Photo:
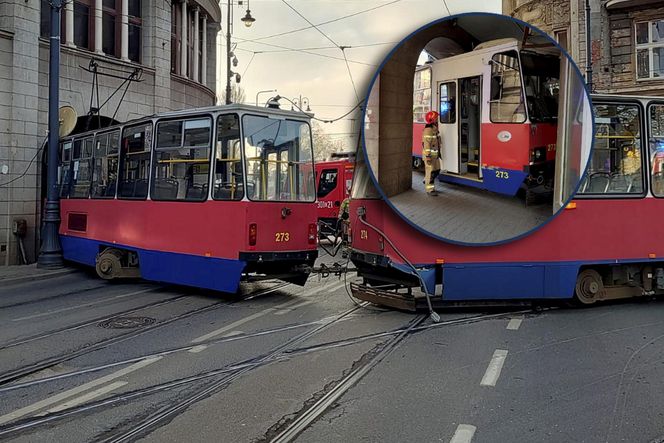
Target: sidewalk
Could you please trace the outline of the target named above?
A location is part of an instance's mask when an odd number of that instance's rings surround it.
[[[12,284],[30,281],[42,280],[75,272],[76,268],[70,267],[66,267],[54,270],[38,268],[36,264],[24,265],[0,266],[0,287],[1,287],[7,284]]]

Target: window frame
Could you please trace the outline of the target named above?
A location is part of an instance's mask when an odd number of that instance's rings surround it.
[[[518,125],[522,124],[526,124],[530,122],[530,118],[526,101],[527,99],[525,91],[524,79],[522,66],[521,55],[520,51],[515,48],[513,49],[509,49],[497,52],[491,54],[489,74],[489,90],[488,103],[489,121],[493,124],[514,124]],[[491,99],[492,95],[493,71],[494,56],[505,54],[510,52],[515,52],[517,60],[520,84],[521,102],[523,108],[524,120],[516,122],[510,121],[493,121],[492,104],[493,100]],[[501,88],[501,99],[502,97],[502,86]]]
[[[102,18],[102,51],[105,55],[117,58],[121,58],[121,35],[122,17],[121,0],[115,0],[115,8],[110,8],[104,5],[103,0],[102,1],[102,8],[101,12]],[[104,33],[104,14],[112,15],[114,18],[114,49],[113,54],[107,53],[103,51]],[[130,0],[123,0],[128,1]]]
[[[235,202],[239,202],[248,199],[247,186],[247,172],[245,162],[244,137],[244,128],[242,122],[242,118],[244,114],[237,112],[225,112],[216,114],[214,120],[213,151],[211,155],[210,186],[209,184],[210,199],[214,201]],[[240,162],[242,169],[242,197],[239,199],[232,199],[216,198],[214,192],[214,183],[216,172],[217,144],[219,134],[218,129],[219,122],[222,117],[232,115],[237,116],[237,121],[239,130],[240,156]]]
[[[74,10],[74,18],[71,24],[73,31],[74,37],[74,41],[70,42],[66,42],[73,44],[77,48],[86,50],[90,51],[94,51],[95,41],[95,9],[94,0],[72,0],[72,7]],[[76,43],[76,29],[74,28],[76,21],[75,11],[76,3],[84,5],[88,7],[88,43],[87,47],[79,46]],[[102,30],[103,32],[103,25]]]
[[[180,65],[182,45],[181,24],[182,16],[179,4],[173,1],[171,7],[171,73],[178,75],[182,75]]]
[[[139,9],[141,16],[134,16],[128,13],[128,29],[127,27],[128,39],[127,56],[129,60],[135,63],[142,64],[143,50],[143,17],[142,19],[143,11],[143,0],[135,0],[140,2]],[[133,60],[130,56],[131,53],[130,48],[131,42],[130,35],[130,31],[133,26],[138,28],[139,35],[138,52],[138,60]],[[131,0],[124,0],[127,1]]]
[[[155,138],[155,124],[154,119],[148,119],[135,122],[135,123],[125,125],[122,127],[120,139],[120,157],[118,167],[118,182],[116,186],[116,199],[120,200],[137,201],[144,201],[149,199],[152,176],[151,171],[152,167]],[[123,142],[125,131],[136,127],[148,125],[149,124],[151,128],[151,138],[149,148],[147,151],[140,151],[149,153],[149,163],[147,185],[146,197],[131,197],[121,196],[119,191],[122,176],[128,153],[123,150]]]
[[[212,165],[212,154],[214,150],[214,144],[216,140],[216,132],[214,127],[216,120],[212,114],[195,114],[162,118],[156,119],[153,123],[154,132],[153,135],[153,142],[151,148],[151,154],[150,177],[148,187],[148,195],[150,200],[158,202],[174,202],[197,203],[203,203],[210,200],[211,191],[210,186],[210,180],[213,174]],[[207,150],[208,148],[207,167],[208,165],[207,190],[203,199],[176,199],[155,198],[153,197],[155,178],[156,178],[157,154],[159,152],[171,151],[186,148],[182,146],[185,135],[184,125],[186,121],[195,120],[200,120],[203,119],[208,119],[210,123],[210,130]],[[168,122],[182,122],[181,144],[179,148],[175,147],[159,148],[157,146],[158,137],[157,133],[159,124]],[[195,147],[192,149],[202,149],[202,147]]]
[[[428,70],[429,74],[429,80],[428,87],[422,88],[415,88],[415,83],[413,86],[413,106],[415,109],[415,98],[418,92],[423,91],[429,90],[429,101],[426,105],[427,111],[424,112],[425,115],[432,107],[432,94],[433,90],[432,83],[432,70],[431,66],[426,66],[417,70],[415,74],[415,78],[423,72]],[[424,115],[421,120],[415,119],[415,111],[413,114],[413,123],[425,124]],[[422,102],[418,102],[418,107],[423,106]]]
[[[641,165],[642,171],[646,171],[647,164],[648,162],[643,154],[645,145],[646,114],[643,104],[638,100],[627,98],[615,97],[609,100],[603,100],[599,98],[594,98],[590,108],[594,115],[594,106],[606,106],[635,105],[639,111],[641,151]],[[649,191],[649,180],[642,175],[642,189],[641,193],[605,193],[599,194],[581,193],[579,188],[572,199],[593,200],[633,200],[646,198]],[[594,127],[593,136],[593,148],[591,151],[591,157],[595,150],[595,144],[596,130]],[[585,180],[589,170],[590,163],[581,178],[580,184]]]
[[[339,175],[340,177],[340,172],[338,166],[333,168],[325,168],[321,170],[320,174],[317,178],[317,186],[316,193],[317,199],[325,198],[329,196],[332,192],[336,190],[340,184]],[[320,185],[322,178],[324,174],[331,172],[335,173],[334,180],[334,187],[330,189],[327,193],[323,195],[319,195],[320,189]]]
[[[92,166],[92,171],[90,192],[89,193],[90,199],[99,200],[111,200],[117,198],[120,168],[121,152],[122,151],[121,147],[123,127],[107,128],[95,134],[93,143]],[[97,157],[95,156],[96,144],[98,138],[103,136],[110,135],[115,132],[118,132],[118,154],[117,152],[118,166],[116,172],[116,181],[113,195],[97,196],[92,194],[95,182],[95,178],[94,174],[95,170]],[[104,157],[108,158],[108,150]]]
[[[70,162],[70,179],[68,193],[68,198],[72,199],[81,200],[89,199],[90,197],[92,182],[92,175],[94,164],[94,144],[96,137],[96,133],[83,133],[75,135],[71,140],[72,144],[72,152]],[[72,195],[72,193],[76,188],[77,185],[73,183],[74,177],[73,173],[74,162],[77,161],[81,163],[87,159],[90,177],[86,195],[82,196]],[[89,157],[82,157],[74,158],[74,153],[76,142],[81,142],[81,156],[85,149],[86,141],[92,139],[91,148],[91,152],[89,153]]]
[[[240,120],[242,140],[242,148],[243,166],[245,173],[245,189],[248,189],[248,169],[246,152],[245,135],[245,124],[244,117],[254,117],[265,118],[269,120],[282,121],[290,121],[307,125],[309,129],[309,141],[311,148],[311,159],[310,161],[312,170],[311,172],[313,179],[313,200],[275,200],[255,199],[249,198],[249,193],[245,191],[245,196],[249,201],[263,203],[314,203],[317,199],[317,187],[315,175],[315,168],[313,146],[313,132],[309,121],[296,119],[292,118],[272,117],[265,115],[250,113],[242,113],[240,116],[241,120]]]
[[[437,94],[438,101],[437,108],[439,116],[439,124],[457,124],[458,90],[458,84],[457,80],[450,80],[448,81],[442,81],[438,83]],[[442,102],[442,95],[441,90],[444,85],[449,85],[453,85],[453,89],[454,93],[453,97],[454,101],[454,108],[452,111],[453,115],[453,119],[448,119],[448,121],[442,121],[442,114],[440,111],[440,106]],[[448,98],[447,102],[449,105],[450,101],[449,86],[448,87],[448,94],[445,96]]]
[[[636,81],[657,81],[664,80],[664,73],[660,76],[653,76],[653,58],[654,48],[660,48],[664,49],[664,38],[659,42],[652,42],[652,24],[658,22],[664,22],[664,18],[660,20],[644,20],[634,21],[633,25],[634,35],[634,73]],[[639,77],[638,62],[638,54],[639,50],[648,50],[648,77]],[[648,34],[648,43],[638,43],[637,26],[644,23],[647,24]]]
[[[653,165],[651,160],[650,149],[650,141],[652,132],[651,127],[650,111],[653,106],[660,106],[664,107],[664,100],[654,100],[649,102],[646,107],[646,114],[645,119],[647,123],[647,129],[648,151],[646,156],[648,181],[648,189],[650,194],[653,198],[664,199],[664,193],[656,195],[653,190],[653,178],[652,169]]]

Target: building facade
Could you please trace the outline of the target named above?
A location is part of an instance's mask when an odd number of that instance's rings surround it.
[[[664,2],[653,0],[589,0],[590,11],[590,31],[592,62],[592,92],[659,96],[664,95]],[[568,51],[585,75],[586,69],[586,51],[585,0],[503,0],[503,13],[530,23],[551,35]]]
[[[78,116],[75,132],[169,110],[212,105],[216,103],[216,40],[220,27],[221,14],[218,3],[210,0],[68,0],[62,10],[60,70],[60,106],[68,105],[74,108]],[[39,229],[42,193],[41,163],[47,131],[50,13],[50,5],[48,0],[0,0],[0,265],[35,261],[39,247]],[[27,234],[20,245],[13,225],[20,220],[27,222]]]

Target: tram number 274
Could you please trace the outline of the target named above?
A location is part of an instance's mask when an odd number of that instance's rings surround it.
[[[496,170],[495,173],[496,178],[505,179],[509,179],[509,173],[506,171],[504,171]]]
[[[290,236],[289,232],[276,232],[275,235],[275,241],[278,242],[286,242],[290,241]]]

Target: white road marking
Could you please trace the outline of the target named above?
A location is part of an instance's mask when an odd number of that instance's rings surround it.
[[[459,424],[450,442],[451,443],[470,443],[473,437],[476,430],[475,426],[464,424]]]
[[[244,334],[244,332],[240,330],[234,330],[236,331],[232,331],[224,335],[222,338],[224,338],[236,336]]]
[[[253,314],[243,318],[234,322],[209,333],[194,339],[191,343],[199,343],[218,336],[239,326],[248,322],[259,318],[271,312],[276,311],[287,306],[296,304],[301,302],[302,300],[298,298],[276,306]]]
[[[523,317],[521,317],[511,318],[507,326],[508,331],[509,330],[518,330],[523,320]]]
[[[129,383],[125,381],[118,381],[106,386],[105,386],[76,398],[67,401],[47,411],[48,413],[52,413],[61,411],[69,408],[74,407],[87,402],[103,395],[111,392]]]
[[[327,288],[327,293],[331,293],[344,286],[346,282],[344,281],[340,281],[340,282]]]
[[[505,350],[496,349],[494,353],[480,384],[482,386],[495,386],[497,381],[499,377],[507,355],[509,351]]]
[[[208,346],[206,345],[198,345],[189,349],[188,352],[193,353],[198,353],[203,351],[203,350],[207,349]]]
[[[104,299],[92,302],[60,309],[56,310],[52,310],[45,312],[28,316],[12,319],[12,321],[19,321],[37,318],[47,316],[58,313],[76,309],[79,309],[99,304],[118,299],[136,295],[147,292],[155,291],[155,287],[143,290],[130,293],[118,295]]]
[[[288,313],[300,307],[310,304],[314,302],[313,300],[309,300],[292,306],[288,308],[277,311],[274,315],[283,315]]]
[[[149,358],[138,362],[128,367],[105,376],[47,398],[22,408],[0,417],[0,425],[2,425],[16,419],[32,413],[62,401],[86,391],[94,387],[99,386],[149,365],[163,358],[159,356]]]

